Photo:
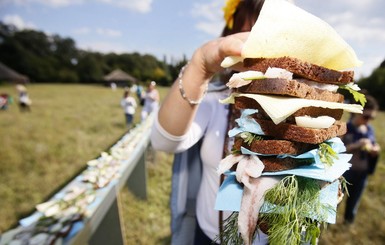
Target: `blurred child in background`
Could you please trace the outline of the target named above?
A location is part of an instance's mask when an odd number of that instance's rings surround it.
[[[128,89],[127,88],[124,92],[123,97],[121,101],[121,105],[124,110],[125,115],[126,123],[127,128],[130,128],[132,125],[133,120],[137,105],[135,98],[130,95],[130,90]]]

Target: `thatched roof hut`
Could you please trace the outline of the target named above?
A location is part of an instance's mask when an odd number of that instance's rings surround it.
[[[29,78],[26,76],[21,74],[10,68],[4,64],[0,62],[0,81],[6,81],[11,82],[22,83],[24,84],[29,82]]]
[[[136,83],[138,80],[134,77],[120,69],[115,69],[115,70],[105,76],[104,75],[104,80],[109,84],[114,83],[119,86],[129,86],[133,83]]]

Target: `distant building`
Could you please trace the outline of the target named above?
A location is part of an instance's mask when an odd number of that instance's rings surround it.
[[[28,77],[17,72],[4,64],[0,62],[0,82],[4,81],[7,82],[11,82],[24,84],[29,82],[29,78]]]
[[[115,69],[115,70],[105,76],[104,77],[104,81],[106,81],[106,85],[111,87],[111,84],[114,83],[119,87],[129,87],[133,84],[137,82],[138,80],[134,77],[120,69]]]

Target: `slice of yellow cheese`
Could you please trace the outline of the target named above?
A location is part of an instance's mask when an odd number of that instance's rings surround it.
[[[342,70],[359,66],[363,63],[357,57],[351,46],[345,42],[333,28],[323,20],[288,2],[283,0],[266,0],[264,4],[259,17],[252,29],[248,38],[244,44],[242,51],[242,58],[276,58],[286,56],[292,57],[331,69]],[[227,67],[240,61],[234,57],[230,60],[226,59],[223,65]]]
[[[362,113],[363,107],[357,104],[347,104],[334,102],[330,102],[318,100],[312,100],[299,98],[267,95],[253,94],[237,93],[233,93],[227,98],[221,101],[223,103],[234,103],[234,98],[244,96],[253,99],[259,103],[263,109],[269,116],[274,123],[278,124],[294,113],[298,110],[302,108],[311,106],[318,107],[334,109],[342,109],[345,111],[353,113]]]

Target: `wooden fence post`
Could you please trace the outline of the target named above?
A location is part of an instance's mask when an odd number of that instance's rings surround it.
[[[147,199],[147,173],[146,168],[145,153],[144,151],[141,157],[135,167],[132,173],[130,178],[128,178],[127,185],[127,186],[133,194],[142,199]]]

